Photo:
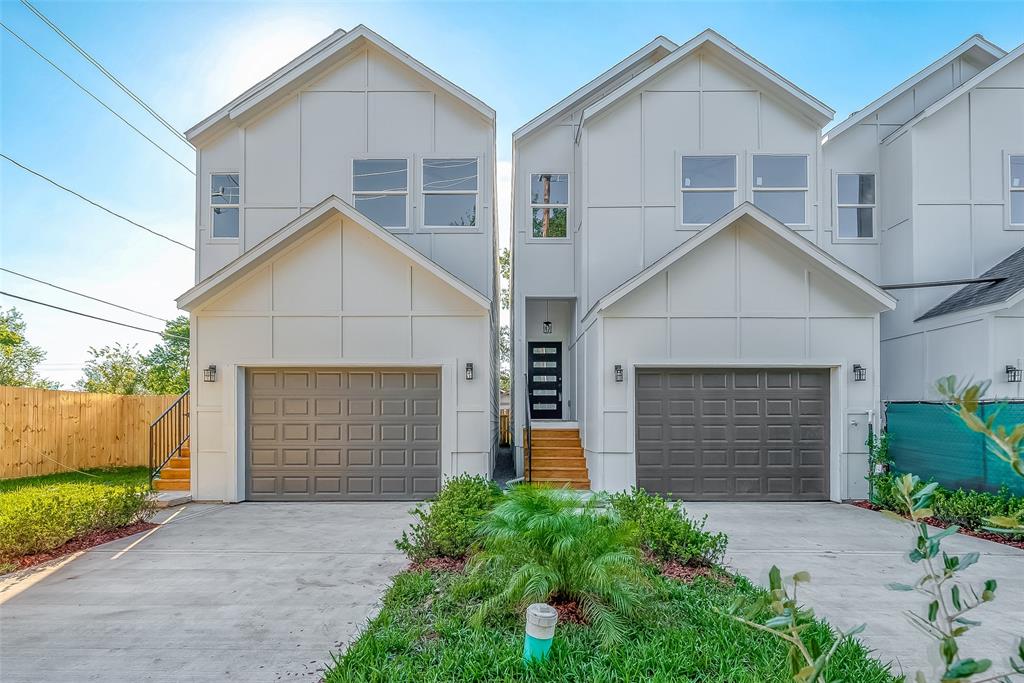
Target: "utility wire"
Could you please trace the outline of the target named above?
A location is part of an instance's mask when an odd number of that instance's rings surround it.
[[[168,320],[131,308],[60,286],[50,282],[32,277],[9,269],[5,267],[0,267],[1,271],[65,292],[72,294],[126,311],[150,318],[161,322],[168,323]]]
[[[194,252],[194,248],[185,243],[171,237],[139,223],[120,214],[88,198],[74,190],[61,184],[45,175],[24,165],[3,153],[0,151],[0,157],[28,172],[100,209],[118,218],[161,238],[190,250]]]
[[[0,290],[0,295],[6,296],[23,301],[55,309],[64,312],[100,321],[153,334],[157,335],[163,338],[170,338],[188,341],[190,338],[157,331],[85,313],[24,297]]]
[[[144,138],[194,177],[195,172],[167,150],[118,113],[87,88],[39,51],[4,23],[0,22],[1,26],[24,45],[38,56],[45,61],[126,125]]]
[[[193,147],[186,137],[162,117],[137,95],[133,92],[65,33],[52,21],[26,0],[21,0],[22,4],[32,12],[45,23],[67,43],[72,47],[83,57],[91,63],[119,88],[152,116],[180,140],[191,147]]]

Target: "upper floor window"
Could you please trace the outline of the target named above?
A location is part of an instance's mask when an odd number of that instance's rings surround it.
[[[422,189],[423,195],[423,226],[428,227],[475,227],[477,218],[478,178],[478,160],[474,158],[446,158],[432,159],[423,159]]]
[[[875,193],[875,174],[838,173],[836,180],[837,229],[836,237],[843,239],[868,239],[874,237],[874,212],[876,204]]]
[[[407,200],[408,196],[408,159],[354,159],[353,164],[353,201],[355,208],[382,227],[389,228],[406,228],[408,224]]]
[[[567,227],[569,196],[568,174],[557,174],[545,173],[531,175],[531,198],[532,236],[536,238],[564,238],[568,236]]]
[[[682,223],[688,225],[707,225],[720,218],[734,208],[737,189],[737,164],[735,155],[723,156],[683,156],[681,162],[682,193],[681,200],[681,209]]]
[[[1024,155],[1013,155],[1009,156],[1010,172],[1010,223],[1016,225],[1024,225]]]
[[[753,204],[785,224],[806,224],[806,205],[808,190],[808,157],[804,155],[754,155],[752,167],[753,183]]]
[[[239,234],[239,209],[240,195],[239,174],[235,173],[217,174],[211,174],[211,192],[210,199],[212,207],[212,238],[237,238]]]

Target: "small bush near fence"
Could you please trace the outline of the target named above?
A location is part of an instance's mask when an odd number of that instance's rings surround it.
[[[55,549],[71,540],[92,532],[108,531],[142,521],[152,513],[152,503],[147,486],[108,486],[100,484],[57,484],[49,486],[30,486],[0,494],[0,567],[18,557]]]
[[[940,486],[935,490],[932,517],[947,524],[955,524],[973,531],[982,530],[986,525],[984,519],[999,516],[1011,517],[1024,510],[1024,496],[1016,496],[1005,486],[995,493],[961,489],[951,490]],[[892,473],[875,475],[872,503],[882,508],[898,512],[904,510],[905,506],[901,501],[898,483],[899,475]],[[918,488],[924,486],[923,481]]]

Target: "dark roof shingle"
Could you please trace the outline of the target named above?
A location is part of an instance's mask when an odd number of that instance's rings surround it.
[[[918,321],[942,315],[966,310],[978,307],[1004,302],[1024,288],[1024,249],[1021,249],[1005,259],[979,277],[1005,277],[1001,282],[969,284],[963,287],[916,319]]]

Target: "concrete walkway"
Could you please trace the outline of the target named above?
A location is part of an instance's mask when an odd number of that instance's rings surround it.
[[[859,638],[883,661],[892,661],[894,671],[912,674],[922,669],[933,681],[940,662],[935,642],[908,624],[903,614],[904,610],[926,611],[927,599],[919,593],[889,591],[884,585],[895,582],[914,584],[923,571],[906,558],[913,542],[913,529],[875,512],[835,503],[692,503],[685,505],[690,514],[708,515],[708,528],[729,534],[728,563],[738,572],[765,585],[770,567],[776,563],[786,576],[807,569],[813,578],[800,600],[838,628],[846,629],[864,622],[868,626]],[[997,600],[973,610],[969,617],[982,622],[962,642],[961,651],[964,656],[993,659],[992,673],[1006,670],[1006,656],[1015,653],[1017,640],[1024,635],[1024,551],[958,534],[943,541],[943,547],[949,554],[981,553],[980,561],[961,575],[978,588],[987,577],[998,580]]]
[[[162,518],[175,517],[136,545],[141,534],[98,547],[58,567],[31,570],[14,581],[0,582],[0,680],[9,683],[28,681],[236,681],[320,680],[325,659],[351,640],[371,613],[390,578],[407,564],[392,542],[410,522],[407,503],[246,503],[237,505],[189,505],[160,512]]]

